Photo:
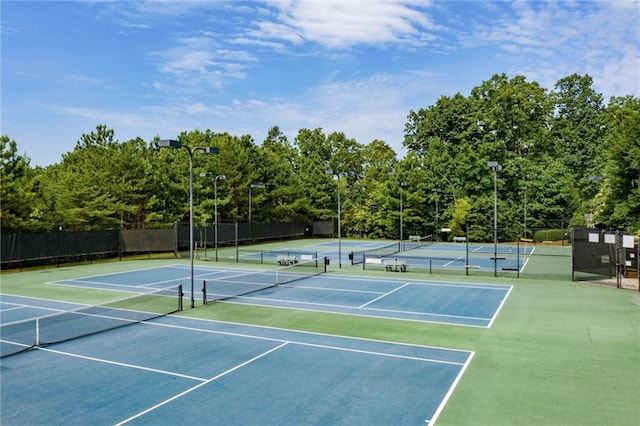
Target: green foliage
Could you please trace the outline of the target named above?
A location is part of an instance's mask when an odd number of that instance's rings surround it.
[[[503,241],[529,236],[532,229],[556,229],[571,225],[603,224],[632,231],[640,230],[640,99],[630,96],[612,99],[607,106],[593,89],[591,76],[572,75],[561,79],[550,92],[521,76],[510,78],[500,73],[472,89],[469,95],[441,96],[434,104],[408,113],[403,143],[408,152],[401,160],[386,142],[375,139],[366,145],[338,131],[327,134],[321,129],[300,129],[292,142],[274,125],[260,145],[249,136],[198,130],[180,133],[178,140],[192,151],[193,157],[184,149],[154,149],[154,143],[139,139],[117,142],[114,131],[101,124],[78,140],[73,151],[64,154],[60,162],[44,168],[31,168],[27,158],[18,154],[17,143],[2,135],[1,204],[2,232],[23,232],[59,229],[92,229],[160,226],[189,220],[189,163],[193,163],[194,223],[212,223],[216,204],[220,221],[288,222],[338,219],[338,203],[343,236],[399,238],[402,218],[403,236],[435,234],[438,228],[450,227],[456,236],[468,231],[471,239],[489,241],[493,238],[494,195],[497,195],[498,238]],[[218,147],[220,155],[201,155],[200,147]],[[500,162],[494,194],[494,173],[487,162]]]
[[[452,220],[450,226],[453,236],[465,236],[466,226],[467,222],[471,208],[471,206],[468,200],[464,198],[459,198],[456,202],[454,210],[452,216]]]
[[[17,142],[3,135],[0,139],[0,201],[0,218],[3,229],[13,232],[29,231],[33,206],[32,204],[34,196],[33,189],[32,173],[29,167],[29,159],[18,154]]]
[[[613,98],[606,113],[611,127],[608,137],[607,161],[604,175],[606,179],[598,197],[601,201],[602,208],[596,216],[604,222],[608,222],[619,228],[627,228],[637,233],[640,232],[640,98],[627,97]]]

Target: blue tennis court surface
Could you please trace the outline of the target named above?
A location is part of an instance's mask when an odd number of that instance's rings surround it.
[[[266,289],[228,300],[235,303],[240,303],[337,313],[481,327],[490,327],[511,291],[512,286],[441,282],[395,279],[382,279],[324,274]],[[142,292],[152,291],[183,283],[187,292],[190,279],[190,268],[184,265],[171,265],[130,272],[89,277],[54,282],[53,284]],[[206,280],[210,300],[215,299],[216,292],[222,295],[232,293],[234,288],[260,289],[264,284],[261,280],[265,277],[269,278],[268,272],[198,266],[194,269],[196,298],[200,298],[201,281]]]
[[[473,357],[473,352],[343,337],[168,316],[2,358],[1,424],[81,424],[104,425],[137,424],[142,425],[173,424],[189,425],[216,424],[268,424],[289,425],[312,424],[422,425],[434,423]],[[0,299],[4,321],[6,312],[24,309],[63,309],[54,302],[1,295]]]
[[[287,248],[279,247],[272,250],[240,250],[239,258],[243,260],[268,263],[275,260],[278,255],[306,253],[307,257],[321,259],[325,257],[329,258],[332,264],[337,264],[339,259],[341,264],[362,264],[365,269],[383,265],[384,260],[399,259],[407,263],[410,269],[430,270],[432,269],[473,271],[499,271],[503,273],[524,272],[529,259],[536,247],[526,243],[518,244],[500,244],[496,246],[492,244],[474,243],[429,242],[421,243],[405,241],[403,247],[407,248],[400,251],[401,245],[396,241],[372,242],[348,240],[330,240],[305,245],[301,248]],[[234,260],[236,255],[230,255],[226,260]]]

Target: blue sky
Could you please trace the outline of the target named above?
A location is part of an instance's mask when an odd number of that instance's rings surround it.
[[[48,165],[61,161],[63,154],[73,149],[77,140],[101,123],[115,130],[116,139],[123,141],[138,137],[151,141],[154,137],[175,138],[180,132],[198,129],[252,135],[257,144],[261,143],[270,127],[277,125],[292,141],[300,128],[323,128],[326,134],[337,130],[365,145],[375,139],[386,141],[401,157],[403,133],[408,111],[431,106],[442,95],[466,94],[494,74],[523,75],[551,90],[559,78],[575,73],[592,75],[595,89],[605,96],[640,95],[640,1],[517,1],[513,2],[352,0],[204,1],[65,1],[1,1],[2,30],[1,133],[15,140],[32,165]]]

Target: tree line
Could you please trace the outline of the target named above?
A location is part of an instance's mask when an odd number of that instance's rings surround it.
[[[495,196],[500,239],[531,237],[535,229],[600,224],[633,232],[640,232],[640,98],[631,95],[611,98],[607,105],[594,89],[591,76],[574,74],[559,80],[552,91],[519,75],[512,78],[500,73],[472,89],[469,95],[441,96],[433,105],[408,113],[403,144],[407,152],[402,159],[385,141],[377,140],[364,144],[339,132],[325,133],[322,128],[300,129],[292,141],[275,125],[259,145],[251,136],[196,130],[182,132],[176,139],[189,147],[217,147],[218,155],[193,154],[194,223],[201,225],[213,223],[217,204],[218,222],[287,222],[337,219],[339,202],[343,236],[399,238],[400,233],[424,235],[449,227],[452,236],[469,232],[474,239],[492,240]],[[1,216],[3,233],[106,229],[123,227],[146,228],[160,227],[189,220],[189,156],[184,149],[159,149],[158,139],[117,141],[114,130],[101,123],[91,133],[83,134],[72,151],[64,154],[59,162],[46,167],[32,167],[28,157],[19,153],[18,144],[7,135],[1,136]],[[496,161],[502,168],[494,173],[487,163]]]

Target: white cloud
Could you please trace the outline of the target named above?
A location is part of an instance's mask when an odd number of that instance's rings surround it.
[[[297,44],[303,41],[314,42],[329,48],[347,48],[360,44],[374,44],[397,43],[408,44],[421,43],[425,40],[424,33],[437,28],[423,11],[425,7],[429,6],[429,2],[378,0],[353,0],[349,1],[333,0],[299,0],[295,1],[270,1],[270,5],[277,9],[277,22],[263,20],[254,22],[256,29],[249,33],[255,38],[281,40]]]
[[[0,24],[0,34],[5,35],[11,35],[20,33],[21,31],[20,29],[14,26],[8,21],[2,20]]]
[[[594,70],[593,74],[598,71],[601,77],[597,83],[604,93],[612,95],[623,95],[632,94],[636,96],[640,96],[640,54],[638,50],[628,45],[625,50],[618,57],[612,58],[599,70]]]
[[[226,131],[235,135],[250,134],[258,144],[266,137],[268,129],[276,125],[293,141],[299,130],[303,128],[322,128],[326,134],[336,131],[344,132],[346,136],[364,144],[376,139],[384,140],[398,153],[402,152],[402,140],[409,104],[414,104],[437,85],[434,77],[426,73],[409,73],[396,74],[377,74],[360,79],[340,80],[334,79],[321,82],[303,93],[285,98],[264,98],[238,99],[214,105],[204,102],[197,102],[144,108],[140,113],[139,122],[147,123],[131,131],[146,131],[150,138],[155,134],[166,135],[176,135],[185,130],[210,128],[218,133]]]
[[[262,142],[269,128],[276,124],[292,141],[300,128],[322,128],[326,135],[335,131],[343,132],[347,137],[356,139],[360,143],[366,144],[375,139],[384,140],[398,153],[403,152],[402,143],[407,114],[411,105],[415,105],[438,86],[436,77],[424,72],[408,72],[399,74],[377,74],[360,79],[328,80],[320,83],[308,91],[293,98],[281,99],[266,99],[236,100],[225,113],[230,132],[251,134],[258,143]],[[233,117],[234,122],[229,122],[228,117]]]
[[[486,21],[481,25],[476,25],[471,34],[462,37],[464,44],[478,46],[496,46],[509,55],[508,62],[510,69],[504,71],[510,73],[515,71],[534,78],[546,77],[538,82],[549,89],[558,79],[574,73],[583,74],[587,73],[594,77],[594,84],[609,95],[640,94],[640,61],[638,55],[640,48],[639,28],[640,10],[638,1],[613,1],[609,2],[580,2],[577,7],[570,2],[514,2],[510,11],[501,10],[494,21]]]
[[[140,114],[125,112],[118,112],[94,108],[59,106],[54,107],[50,107],[55,113],[69,117],[73,119],[87,119],[94,123],[109,123],[110,127],[124,126],[125,127],[133,127],[143,124],[146,118],[141,116]]]
[[[203,88],[222,88],[228,79],[245,79],[248,63],[257,61],[255,57],[246,51],[236,50],[221,47],[213,36],[201,36],[178,39],[175,45],[155,55],[163,61],[160,65],[160,71],[170,80],[170,84],[154,83],[152,87],[161,88],[171,87],[176,91],[180,92],[186,89],[199,90]]]

